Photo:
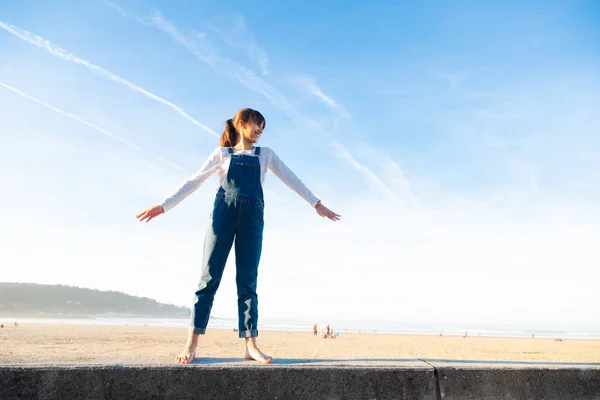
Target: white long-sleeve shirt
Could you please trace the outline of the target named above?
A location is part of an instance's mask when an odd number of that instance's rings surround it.
[[[219,179],[219,188],[226,178],[231,158],[228,148],[217,147],[198,171],[184,182],[181,186],[170,195],[162,200],[159,204],[163,207],[165,213],[177,205],[202,185],[213,173],[217,172]],[[259,158],[261,173],[261,184],[264,184],[267,169],[270,169],[280,180],[297,193],[314,208],[319,200],[308,188],[281,160],[274,151],[267,147],[261,147]],[[242,154],[255,156],[254,149],[250,150],[234,150],[234,154]]]

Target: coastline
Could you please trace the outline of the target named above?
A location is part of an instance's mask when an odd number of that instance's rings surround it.
[[[550,328],[530,328],[515,326],[479,327],[459,325],[451,326],[446,325],[426,326],[412,323],[374,322],[370,321],[340,322],[334,322],[318,323],[319,334],[327,323],[337,332],[349,334],[401,335],[410,336],[458,336],[496,338],[528,338],[570,340],[600,340],[600,329],[589,328],[584,330],[579,330],[567,327],[562,329]],[[174,316],[165,317],[161,316],[115,313],[89,314],[42,314],[38,313],[26,314],[0,314],[0,324],[10,327],[15,321],[22,325],[77,326],[149,327],[156,328],[187,328],[190,317]],[[258,329],[262,331],[285,332],[303,332],[312,331],[313,322],[297,320],[282,320],[265,318],[260,321]],[[230,331],[237,327],[237,319],[220,317],[211,317],[208,327],[209,330],[221,330]]]
[[[264,351],[277,359],[334,360],[412,360],[427,359],[547,362],[600,362],[600,340],[561,340],[534,338],[505,338],[420,335],[405,335],[377,333],[341,333],[337,339],[325,339],[310,332],[292,332],[261,330],[257,341]],[[119,363],[124,364],[171,364],[185,343],[188,329],[167,327],[81,326],[73,325],[26,325],[8,326],[0,330],[0,365],[81,364]],[[235,331],[222,329],[211,329],[201,338],[197,353],[199,358],[243,360],[244,341],[238,338]]]

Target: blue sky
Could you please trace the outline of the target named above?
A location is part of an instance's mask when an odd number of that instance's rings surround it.
[[[216,184],[215,177],[168,214],[146,224],[136,223],[135,214],[166,196],[199,167],[217,144],[224,122],[243,106],[261,110],[268,122],[260,144],[271,147],[330,208],[344,216],[340,223],[325,221],[274,176],[268,175],[265,244],[258,283],[262,317],[277,318],[418,321],[441,323],[518,324],[585,327],[598,324],[598,245],[600,214],[600,7],[594,1],[421,2],[414,4],[385,1],[369,4],[358,2],[247,2],[69,1],[22,1],[3,6],[0,16],[0,168],[4,212],[0,220],[2,280],[65,284],[122,291],[189,306],[198,277],[204,233]],[[228,266],[212,314],[236,316],[234,268]]]

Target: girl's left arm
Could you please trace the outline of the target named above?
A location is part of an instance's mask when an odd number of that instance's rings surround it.
[[[316,197],[310,190],[297,176],[294,172],[287,167],[283,161],[279,158],[275,152],[269,149],[271,154],[269,161],[269,168],[280,180],[297,193],[314,208],[319,215],[335,221],[339,220],[341,216],[330,210],[322,204],[321,200]]]

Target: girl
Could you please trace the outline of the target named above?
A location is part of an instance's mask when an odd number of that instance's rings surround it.
[[[205,334],[215,294],[219,285],[230,249],[235,241],[236,267],[236,278],[238,301],[239,337],[245,339],[245,358],[271,364],[273,359],[259,350],[256,343],[258,332],[257,275],[262,246],[264,202],[262,186],[267,168],[311,205],[319,215],[337,221],[341,216],[328,209],[278,157],[270,148],[255,147],[265,127],[265,119],[258,111],[246,108],[237,111],[233,119],[227,121],[220,142],[221,147],[215,149],[198,172],[184,183],[171,195],[158,204],[137,215],[138,220],[147,222],[171,209],[197,189],[214,172],[218,173],[220,186],[216,195],[211,221],[205,240],[201,278],[195,295],[188,337],[185,347],[176,359],[178,363],[189,364],[195,357],[199,335]]]

